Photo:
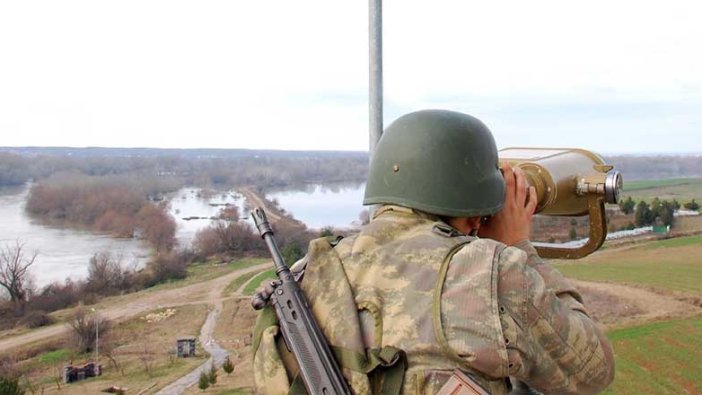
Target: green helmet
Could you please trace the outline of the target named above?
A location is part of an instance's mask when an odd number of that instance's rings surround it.
[[[491,215],[501,210],[504,201],[505,185],[499,166],[496,145],[489,129],[479,120],[467,114],[442,110],[423,110],[402,116],[387,127],[378,144],[372,158],[365,192],[364,205],[379,204],[397,204],[437,215],[453,217],[467,217]]]

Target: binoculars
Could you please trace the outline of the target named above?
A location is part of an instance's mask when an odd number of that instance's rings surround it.
[[[601,156],[583,149],[537,148],[520,148],[516,147],[499,150],[500,161],[522,169],[525,173],[528,183],[536,188],[537,200],[536,213],[552,216],[577,216],[588,215],[590,222],[589,238],[584,245],[573,247],[566,247],[550,243],[533,243],[542,258],[550,258],[578,259],[588,255],[598,249],[603,243],[607,235],[605,204],[618,204],[623,183],[621,174],[611,165],[606,164]]]

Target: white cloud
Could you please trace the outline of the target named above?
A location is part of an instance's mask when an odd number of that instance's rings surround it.
[[[365,149],[367,145],[367,2],[315,1],[298,2],[90,1],[1,2],[0,7],[0,145],[30,145],[283,148],[287,149]],[[702,151],[699,139],[692,139],[702,123],[698,109],[702,99],[702,52],[698,50],[702,27],[696,19],[702,7],[690,0],[664,3],[593,1],[585,3],[554,1],[519,2],[393,1],[384,3],[386,121],[405,111],[427,107],[460,109],[483,118],[494,130],[499,142],[540,145],[581,145],[609,139],[618,143],[596,143],[590,148],[607,151]],[[642,130],[653,135],[661,133],[670,138],[655,145],[631,144]]]

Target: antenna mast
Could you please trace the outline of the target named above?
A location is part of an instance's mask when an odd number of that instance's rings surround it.
[[[383,83],[382,79],[383,75],[382,70],[382,0],[369,0],[369,104],[369,119],[370,123],[369,128],[369,157],[372,157],[376,146],[383,132]]]

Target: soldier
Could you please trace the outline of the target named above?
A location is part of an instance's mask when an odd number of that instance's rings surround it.
[[[578,292],[553,266],[542,261],[529,241],[531,219],[536,206],[536,192],[529,187],[521,170],[499,165],[496,146],[488,127],[475,118],[458,112],[427,110],[404,115],[387,128],[372,158],[364,205],[379,205],[370,222],[357,233],[331,246],[326,242],[312,241],[306,260],[292,269],[304,274],[301,285],[311,303],[315,316],[342,365],[344,375],[356,393],[381,393],[435,394],[459,368],[490,394],[506,394],[512,389],[511,378],[525,382],[534,389],[547,394],[595,394],[608,386],[614,377],[613,354],[608,340],[588,315]],[[263,325],[260,319],[254,346],[254,368],[257,385],[265,393],[277,393],[269,388],[295,388],[295,370],[280,343],[274,323]]]

